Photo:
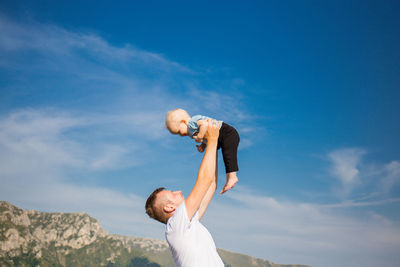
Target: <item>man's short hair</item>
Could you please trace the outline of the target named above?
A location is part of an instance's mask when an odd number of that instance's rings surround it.
[[[156,220],[165,224],[166,223],[165,218],[165,217],[162,210],[159,210],[159,208],[155,206],[158,193],[166,189],[164,187],[160,187],[160,188],[155,189],[150,195],[147,200],[145,206],[146,212],[150,218],[152,218]]]

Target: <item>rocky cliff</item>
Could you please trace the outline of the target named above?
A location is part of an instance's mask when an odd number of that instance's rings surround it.
[[[40,257],[41,248],[47,247],[51,242],[56,247],[67,247],[71,249],[79,249],[94,242],[98,237],[105,237],[109,234],[102,229],[96,220],[85,213],[76,213],[72,214],[66,213],[45,213],[32,210],[26,211],[16,207],[7,202],[1,201],[0,206],[0,256],[8,255],[15,256],[28,250],[32,243],[36,244],[32,248],[36,256]]]
[[[170,267],[175,266],[167,242],[159,240],[115,235],[109,235],[105,230],[101,228],[97,220],[84,213],[47,213],[30,210],[24,210],[4,201],[0,201],[0,266],[133,266]],[[219,250],[221,257],[227,266],[234,267],[244,267],[248,266],[261,267],[299,267],[302,265],[285,265],[275,264],[266,260],[253,258],[245,255]]]

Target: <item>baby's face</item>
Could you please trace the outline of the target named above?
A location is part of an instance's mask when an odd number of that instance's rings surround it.
[[[187,136],[188,134],[188,129],[187,125],[183,122],[182,121],[179,125],[178,134],[181,136]]]

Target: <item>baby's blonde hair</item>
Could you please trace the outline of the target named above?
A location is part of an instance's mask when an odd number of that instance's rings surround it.
[[[175,132],[173,128],[178,129],[179,127],[179,123],[181,122],[182,116],[190,117],[190,115],[184,110],[179,108],[170,111],[167,113],[166,118],[165,125],[168,130],[173,134],[177,134],[176,130]]]

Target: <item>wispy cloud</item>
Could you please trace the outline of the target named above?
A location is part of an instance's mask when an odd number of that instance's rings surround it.
[[[333,208],[348,208],[361,207],[365,207],[380,206],[395,203],[400,202],[400,198],[389,198],[380,200],[364,201],[355,201],[351,200],[349,201],[345,201],[341,203],[319,205],[320,207]]]
[[[394,186],[399,184],[400,180],[400,162],[395,160],[396,161],[392,161],[384,166],[383,169],[383,177],[381,181],[380,187],[382,192],[386,194],[390,193],[391,190]]]
[[[331,152],[328,156],[332,163],[331,173],[333,177],[339,180],[342,185],[342,195],[346,196],[350,193],[352,189],[359,181],[359,165],[361,161],[362,157],[365,153],[365,151],[361,149],[357,148],[346,148],[344,149],[339,149]]]
[[[128,152],[125,144],[102,141],[102,135],[97,134],[98,143],[91,143],[86,140],[81,140],[88,134],[93,133],[105,127],[104,124],[100,124],[101,119],[90,116],[86,117],[82,114],[74,116],[66,112],[54,109],[44,109],[40,110],[28,109],[26,110],[20,110],[3,117],[0,122],[0,143],[2,147],[1,158],[0,164],[2,165],[1,172],[6,172],[10,169],[13,171],[26,171],[34,173],[36,175],[45,174],[50,169],[62,169],[63,167],[78,168],[88,168],[101,169],[115,168],[120,165],[123,158]],[[24,168],[15,168],[20,162],[24,162]],[[122,125],[121,121],[114,121],[115,124]],[[73,133],[74,130],[79,130],[81,134]],[[134,127],[129,128],[134,131]],[[110,119],[106,122],[111,123]],[[103,134],[107,134],[106,130]]]
[[[191,72],[191,70],[181,65],[166,58],[160,54],[154,53],[136,48],[130,44],[120,47],[111,45],[106,41],[97,35],[90,33],[69,31],[54,25],[43,24],[33,21],[29,23],[20,24],[8,19],[4,16],[0,16],[0,50],[2,53],[17,53],[21,51],[28,50],[34,51],[48,55],[59,55],[60,57],[77,56],[77,54],[84,52],[86,56],[90,56],[90,60],[94,63],[94,61],[115,65],[122,63],[128,63],[133,61],[142,66],[146,66],[164,71],[172,70],[174,71]]]
[[[354,198],[356,191],[359,195],[359,189],[363,189],[361,199],[367,199],[371,200],[371,204],[388,201],[389,204],[393,198],[390,198],[391,192],[394,187],[400,183],[400,162],[396,160],[386,163],[369,162],[363,159],[363,157],[366,153],[366,149],[356,148],[344,148],[342,149],[334,150],[327,155],[331,163],[330,174],[340,182],[341,187],[335,191],[337,195],[346,200],[346,206],[357,206],[361,204],[350,199]]]

